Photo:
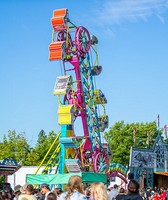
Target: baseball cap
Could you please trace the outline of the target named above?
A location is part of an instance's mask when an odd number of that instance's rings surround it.
[[[21,187],[21,185],[16,185],[14,188],[14,192],[19,192]]]
[[[41,186],[41,188],[44,188],[45,187],[49,189],[49,184],[43,183]]]

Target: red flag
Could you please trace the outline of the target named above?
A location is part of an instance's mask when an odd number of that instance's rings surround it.
[[[166,139],[167,137],[167,125],[164,125],[164,132]]]

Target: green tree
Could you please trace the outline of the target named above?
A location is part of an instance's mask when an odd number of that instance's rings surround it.
[[[57,135],[56,134],[54,131],[49,132],[48,137],[46,134],[44,130],[41,130],[38,135],[38,138],[36,146],[32,149],[32,151],[28,153],[26,158],[25,161],[25,165],[39,165],[45,156],[52,144]],[[56,147],[56,146],[58,143],[54,145],[47,157],[44,163],[45,164],[47,163],[50,158]]]
[[[34,149],[31,150],[33,151],[28,152],[26,157],[24,161],[24,165],[27,166],[35,166],[39,165],[40,161],[40,157],[38,152]]]
[[[125,124],[124,121],[121,121],[117,122],[111,127],[109,131],[105,133],[105,137],[110,146],[111,149],[113,154],[112,159],[113,162],[116,162],[128,167],[129,163],[130,151],[131,147],[144,148],[150,148],[153,146],[156,136],[157,138],[158,133],[162,134],[162,130],[158,130],[157,127],[156,122],[150,122],[145,124],[141,123],[139,123]],[[148,139],[150,139],[150,141],[148,144]]]
[[[47,137],[47,136],[44,130],[43,129],[39,132],[38,136],[37,145],[41,144],[46,141]]]
[[[44,157],[48,151],[53,142],[57,135],[54,131],[49,132],[48,137],[43,129],[39,133],[37,143],[35,147],[31,147],[28,143],[25,133],[21,133],[17,134],[15,130],[11,131],[10,129],[7,134],[3,136],[2,142],[0,144],[0,160],[2,160],[5,158],[10,158],[14,159],[18,162],[21,162],[23,166],[24,165],[28,166],[35,165],[33,166],[39,165]],[[56,147],[58,143],[54,145],[46,159],[46,160],[44,164],[49,160]]]
[[[17,162],[24,161],[25,158],[27,154],[25,151],[25,148],[30,148],[30,146],[27,141],[25,137],[25,133],[21,133],[17,134],[15,130],[11,131],[9,129],[7,137],[5,135],[3,138],[2,143],[0,143],[0,158],[1,160],[5,158],[11,158],[16,160]]]
[[[36,154],[37,152],[39,157],[39,158],[40,159],[36,160],[36,164],[38,163],[39,165],[39,162],[43,159],[45,155],[48,150],[48,145],[47,136],[45,132],[43,131],[45,130],[41,130],[38,135],[37,145],[36,146],[34,150]]]

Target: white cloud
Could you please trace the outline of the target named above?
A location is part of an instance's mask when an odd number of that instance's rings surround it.
[[[131,21],[146,20],[150,17],[152,16],[156,16],[163,24],[164,22],[163,14],[168,8],[168,0],[107,0],[109,1],[103,3],[101,9],[97,10],[96,14],[99,20],[99,23],[108,24],[118,23],[119,24],[122,22],[127,21]]]

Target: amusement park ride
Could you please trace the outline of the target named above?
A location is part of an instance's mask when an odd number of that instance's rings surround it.
[[[102,69],[98,62],[98,55],[96,49],[96,45],[98,41],[96,37],[90,35],[87,29],[82,26],[76,26],[70,21],[67,9],[63,9],[59,10],[55,10],[51,21],[54,33],[52,42],[49,47],[49,61],[61,60],[63,62],[64,72],[64,76],[57,77],[56,83],[54,89],[54,95],[58,95],[59,101],[58,116],[58,122],[62,128],[60,137],[61,149],[59,172],[64,173],[64,163],[68,171],[69,172],[88,171],[101,172],[106,170],[109,163],[109,156],[110,152],[106,145],[105,148],[101,141],[101,134],[108,126],[108,117],[104,112],[102,116],[98,116],[98,104],[104,105],[107,101],[103,93],[99,90],[95,89],[93,78],[101,73]],[[74,125],[75,122],[78,117],[81,118],[83,130],[83,136],[79,137],[75,134]],[[92,66],[91,64],[89,52],[92,48],[95,53],[97,58]],[[74,72],[74,76],[68,75],[70,71]],[[63,95],[63,100],[61,100],[60,95]],[[68,63],[70,67],[65,66]]]
[[[120,173],[124,181],[126,173],[126,169],[119,165],[110,164],[109,161],[111,158],[111,152],[107,143],[103,143],[103,132],[108,126],[109,120],[106,114],[105,104],[107,103],[107,99],[100,89],[96,89],[95,82],[95,77],[101,73],[102,67],[98,61],[98,55],[96,47],[98,40],[95,35],[90,35],[86,27],[74,25],[70,20],[67,9],[61,9],[57,10],[54,10],[51,20],[53,31],[52,38],[52,42],[49,46],[49,61],[60,61],[64,72],[63,76],[58,76],[54,88],[53,94],[58,97],[58,123],[61,127],[61,130],[53,144],[57,142],[56,148],[42,173],[45,174],[49,174],[54,166],[58,163],[56,174],[85,172],[104,173],[109,177],[114,175],[114,168],[120,169]],[[80,119],[82,126],[80,133],[76,134],[75,130],[76,124]]]

